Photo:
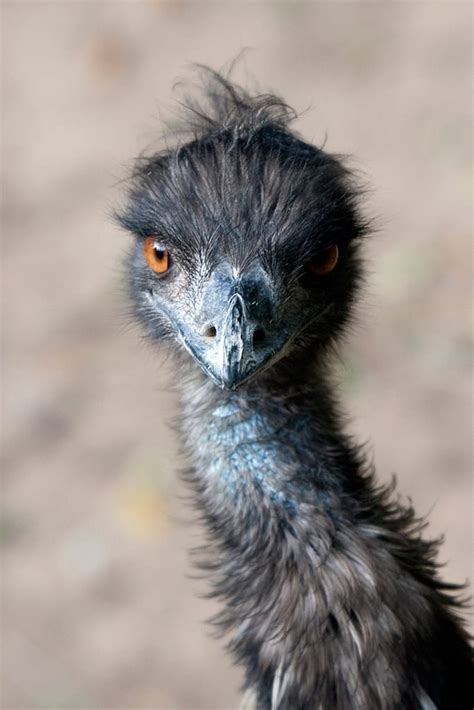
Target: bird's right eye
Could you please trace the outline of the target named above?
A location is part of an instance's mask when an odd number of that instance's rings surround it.
[[[144,253],[145,259],[148,265],[153,272],[159,275],[163,275],[170,269],[170,256],[169,251],[158,242],[155,237],[151,236],[145,239],[144,246]]]

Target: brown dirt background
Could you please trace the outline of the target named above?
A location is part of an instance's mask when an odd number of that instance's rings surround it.
[[[419,513],[429,515],[431,535],[447,534],[442,553],[447,580],[463,581],[470,574],[471,524],[471,414],[470,381],[471,325],[471,6],[467,3],[257,3],[65,2],[3,3],[3,313],[2,708],[6,709],[144,710],[236,707],[240,676],[202,621],[214,611],[214,603],[199,598],[206,585],[191,579],[187,552],[200,534],[179,498],[177,441],[165,423],[177,408],[166,388],[174,373],[126,322],[120,263],[128,241],[111,223],[109,210],[120,201],[119,181],[139,151],[160,141],[160,116],[173,102],[171,86],[193,60],[221,67],[244,47],[253,47],[238,66],[235,77],[275,91],[303,113],[297,126],[305,136],[338,152],[350,153],[374,189],[367,199],[369,213],[379,215],[380,232],[369,244],[370,276],[359,325],[340,366],[341,389],[356,435],[369,439],[381,480],[396,472],[401,493],[412,498]]]

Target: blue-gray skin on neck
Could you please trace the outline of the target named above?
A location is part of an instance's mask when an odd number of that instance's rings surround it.
[[[290,417],[281,411],[281,422],[276,417],[271,421],[257,401],[246,402],[243,407],[239,395],[232,395],[224,404],[220,404],[213,410],[200,438],[200,446],[207,453],[208,474],[228,494],[234,505],[242,504],[251,492],[251,488],[266,496],[278,506],[282,506],[291,514],[298,514],[298,500],[288,481],[283,480],[281,474],[282,467],[295,465],[299,455],[298,468],[316,475],[314,456],[311,449],[311,417],[307,412]]]
[[[325,504],[330,489],[340,489],[341,483],[338,477],[328,470],[328,454],[323,445],[317,447],[319,435],[314,405],[307,400],[326,399],[323,388],[305,388],[304,396],[295,392],[269,392],[259,386],[251,385],[235,392],[221,391],[210,383],[204,382],[196,387],[197,397],[188,398],[184,394],[184,411],[187,444],[190,448],[193,461],[199,461],[199,467],[208,483],[225,498],[235,511],[238,507],[248,508],[256,497],[264,497],[277,511],[290,519],[298,514],[300,503]],[[195,408],[200,397],[202,406]]]

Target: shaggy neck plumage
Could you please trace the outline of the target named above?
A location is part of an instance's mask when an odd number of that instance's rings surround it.
[[[183,406],[183,442],[193,464],[187,475],[208,528],[208,542],[203,549],[207,558],[201,565],[211,577],[214,594],[225,602],[222,612],[213,620],[223,631],[232,631],[230,649],[246,669],[246,686],[255,691],[259,708],[313,708],[314,697],[320,699],[320,708],[357,709],[433,708],[425,698],[426,693],[442,707],[448,707],[454,692],[464,693],[456,678],[449,689],[439,690],[430,675],[420,648],[429,643],[433,656],[446,654],[443,645],[447,634],[452,636],[454,664],[448,670],[453,679],[466,674],[466,644],[447,609],[451,603],[435,574],[434,545],[419,539],[419,524],[411,510],[391,501],[388,491],[376,487],[357,450],[343,434],[324,367],[310,371],[303,361],[276,365],[269,374],[236,392],[222,391],[200,373],[185,376],[181,383]],[[411,599],[408,614],[405,599]]]

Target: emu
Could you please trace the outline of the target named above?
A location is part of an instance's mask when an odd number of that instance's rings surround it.
[[[393,486],[379,486],[364,451],[345,431],[330,375],[331,355],[349,322],[363,277],[362,247],[371,226],[360,209],[361,193],[354,177],[339,158],[306,142],[289,128],[295,114],[283,101],[272,95],[253,95],[208,69],[204,102],[189,101],[185,108],[189,135],[176,146],[138,160],[128,185],[126,206],[117,214],[120,225],[135,236],[127,265],[134,313],[152,339],[175,357],[182,408],[182,443],[191,464],[185,475],[207,527],[206,555],[200,562],[224,608],[212,622],[230,636],[229,650],[245,671],[244,698],[250,693],[257,708],[277,710],[448,710],[472,708],[471,651],[460,617],[459,586],[445,583],[437,575],[437,542],[421,537],[425,523],[393,495]]]

